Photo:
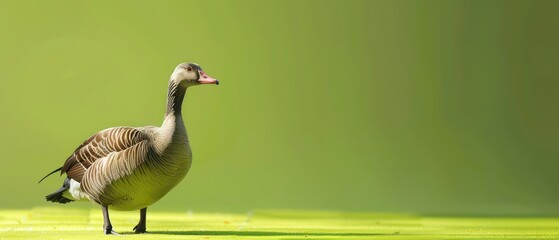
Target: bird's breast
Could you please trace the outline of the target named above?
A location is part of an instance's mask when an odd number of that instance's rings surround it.
[[[188,144],[178,144],[171,146],[161,155],[153,153],[149,154],[148,158],[141,164],[130,174],[108,184],[107,184],[103,198],[112,209],[117,210],[137,210],[148,206],[159,200],[183,180],[190,168],[192,160],[192,156],[190,148]]]

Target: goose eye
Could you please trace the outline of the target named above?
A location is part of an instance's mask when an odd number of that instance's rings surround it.
[[[188,71],[192,71],[192,68],[190,66],[185,69]]]

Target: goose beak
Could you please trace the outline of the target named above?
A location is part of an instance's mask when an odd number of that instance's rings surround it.
[[[218,80],[213,78],[209,76],[204,72],[203,71],[199,71],[199,76],[198,83],[203,84],[212,84],[219,85],[219,81]]]

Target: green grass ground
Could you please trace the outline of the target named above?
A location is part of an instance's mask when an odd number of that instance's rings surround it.
[[[141,235],[132,234],[132,229],[138,221],[139,212],[111,212],[111,218],[114,228],[128,239],[548,239],[559,238],[559,218],[501,218],[449,217],[432,217],[407,215],[365,213],[322,212],[310,211],[276,211],[258,210],[243,214],[182,212],[158,212],[148,211],[148,233]],[[0,239],[84,239],[119,238],[115,236],[103,236],[102,231],[102,218],[100,210],[95,209],[89,210],[55,207],[26,210],[0,210]]]

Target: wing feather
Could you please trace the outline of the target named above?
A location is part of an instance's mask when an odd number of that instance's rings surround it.
[[[61,174],[66,173],[71,178],[79,182],[81,182],[85,172],[91,165],[99,159],[106,157],[112,153],[117,153],[125,150],[148,138],[143,132],[135,128],[127,127],[117,127],[104,130],[95,134],[82,143],[65,162],[61,170]]]
[[[145,162],[149,154],[149,144],[147,140],[144,140],[122,151],[109,154],[108,156],[94,163],[83,176],[83,180],[81,186],[84,192],[86,192],[91,200],[103,205],[109,205],[118,199],[122,198],[122,192],[127,192],[122,190],[123,185],[119,184],[119,180],[125,179],[126,176],[131,176],[133,172],[143,169],[139,165]],[[133,189],[142,189],[142,181],[133,181],[138,183]],[[133,176],[136,178],[141,178],[143,173]]]

